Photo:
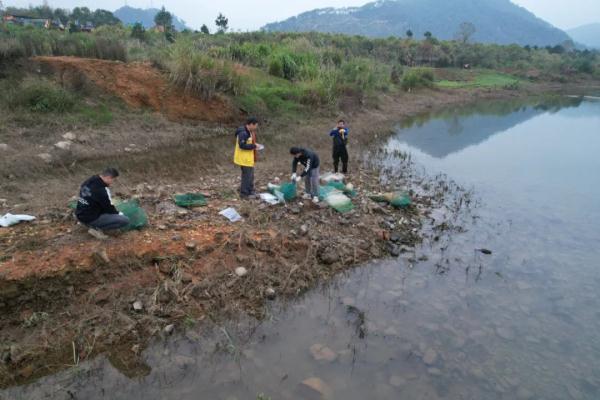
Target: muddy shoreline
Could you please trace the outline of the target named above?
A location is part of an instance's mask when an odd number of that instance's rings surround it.
[[[435,204],[444,203],[444,184],[430,185],[427,191],[413,192],[413,207],[398,210],[370,201],[369,193],[414,187],[415,182],[401,181],[392,187],[379,184],[379,171],[365,168],[351,172],[349,179],[360,192],[354,200],[355,210],[348,214],[340,214],[323,205],[318,206],[297,200],[285,206],[268,207],[257,201],[243,203],[236,199],[237,171],[228,164],[229,152],[220,147],[220,154],[210,159],[210,166],[197,162],[195,174],[213,168],[210,177],[198,177],[184,185],[177,181],[189,178],[185,173],[168,183],[168,174],[152,181],[128,181],[144,177],[142,172],[126,179],[118,195],[138,198],[151,217],[151,227],[138,232],[131,232],[105,242],[94,241],[76,226],[63,201],[69,197],[64,184],[57,185],[49,197],[54,209],[40,214],[37,222],[0,231],[2,254],[0,265],[1,348],[0,387],[14,386],[75,365],[102,353],[108,353],[110,361],[127,375],[140,374],[141,352],[155,337],[168,336],[172,325],[178,330],[203,318],[217,319],[241,311],[260,318],[273,289],[278,299],[292,298],[348,269],[370,260],[390,256],[410,256],[411,250],[419,241],[421,222]],[[377,108],[344,114],[352,123],[354,135],[350,148],[355,168],[362,164],[364,151],[389,134],[392,124],[410,116],[443,108],[485,100],[515,98],[576,88],[536,86],[523,91],[428,91],[386,98]],[[270,150],[257,168],[259,188],[275,178],[286,179],[288,159],[281,156],[289,145],[290,137],[276,135],[286,126],[282,120],[267,124],[262,133]],[[330,118],[319,117],[307,124],[294,127],[297,144],[310,144],[321,153],[326,165],[329,143],[325,133],[330,124]],[[208,196],[209,207],[190,210],[174,208],[170,199],[173,192],[200,191]],[[216,214],[227,206],[235,206],[245,219],[242,223],[230,224]],[[40,211],[43,205],[31,202],[13,211]],[[248,274],[241,278],[233,272],[238,265],[247,268]],[[226,137],[215,139],[215,147],[229,142]],[[86,168],[69,176],[74,182]],[[51,186],[58,177],[45,176]],[[24,185],[39,183],[37,176]]]

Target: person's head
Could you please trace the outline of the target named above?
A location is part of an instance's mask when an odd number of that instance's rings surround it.
[[[119,173],[117,169],[111,167],[107,167],[100,175],[100,177],[104,182],[107,186],[110,186],[119,175]]]
[[[258,127],[259,122],[257,118],[255,117],[249,117],[246,121],[245,126],[250,132],[255,131]]]
[[[337,123],[337,127],[340,129],[345,128],[345,121],[343,119],[339,119]]]
[[[298,158],[303,155],[303,149],[302,149],[298,147],[291,147],[290,149],[290,153],[293,157]]]

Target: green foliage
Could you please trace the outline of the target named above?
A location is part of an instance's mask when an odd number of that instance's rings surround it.
[[[203,24],[200,29],[201,33],[206,34],[210,34],[209,28],[204,24]]]
[[[217,93],[238,94],[242,88],[241,81],[230,63],[222,60],[216,60],[208,56],[197,47],[192,39],[182,37],[170,48],[170,57],[167,66],[169,72],[170,80],[176,85],[180,87],[187,93],[204,99],[208,99],[212,97]]]
[[[414,68],[405,73],[402,79],[401,85],[404,90],[410,90],[423,87],[432,87],[433,85],[434,77],[433,70],[426,68]]]
[[[155,15],[154,20],[155,24],[158,26],[164,27],[165,31],[169,31],[172,30],[173,26],[173,18],[170,12],[167,11],[164,6],[163,6],[159,12]]]
[[[10,109],[16,109],[20,108],[37,113],[46,113],[51,112],[62,113],[72,111],[76,102],[73,95],[61,88],[53,84],[46,82],[32,82],[14,89],[10,95],[6,99]]]
[[[519,88],[519,79],[513,76],[492,71],[459,71],[454,80],[443,80],[436,82],[436,86],[443,88],[474,88],[478,87],[483,88],[505,88],[514,90]]]
[[[220,12],[215,21],[215,23],[218,28],[218,33],[225,33],[228,29],[228,18],[227,18],[221,13]]]
[[[132,28],[131,33],[131,37],[139,40],[144,41],[146,40],[146,31],[144,27],[141,23],[137,22]]]

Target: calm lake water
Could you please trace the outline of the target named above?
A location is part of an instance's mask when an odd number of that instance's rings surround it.
[[[389,177],[400,173],[401,159],[409,152],[416,180],[442,174],[470,191],[474,204],[454,215],[446,206],[435,210],[426,223],[431,231],[445,220],[450,229],[427,241],[412,254],[355,269],[327,287],[317,289],[292,304],[270,304],[268,320],[258,322],[244,319],[213,327],[198,326],[144,351],[146,367],[137,376],[127,377],[105,357],[25,386],[6,390],[0,397],[10,399],[280,399],[319,398],[299,384],[309,377],[320,378],[324,394],[336,399],[591,399],[600,399],[600,101],[564,97],[524,104],[500,102],[424,116],[403,123],[377,154]],[[327,347],[318,354],[326,359],[314,360],[310,347]],[[483,248],[493,251],[490,256],[474,250]]]

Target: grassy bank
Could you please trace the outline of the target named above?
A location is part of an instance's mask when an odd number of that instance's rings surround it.
[[[435,86],[442,88],[495,87],[515,88],[529,82],[565,82],[600,78],[600,56],[598,52],[582,51],[557,46],[545,48],[476,44],[437,40],[433,37],[423,40],[393,38],[381,39],[318,33],[270,33],[260,32],[211,35],[186,31],[166,36],[158,32],[145,32],[141,38],[132,34],[132,29],[120,26],[102,27],[91,33],[72,33],[6,25],[0,28],[0,65],[7,66],[19,59],[39,55],[64,55],[126,61],[147,61],[160,68],[176,86],[203,99],[220,94],[234,97],[245,111],[262,115],[288,113],[318,109],[337,109],[346,97],[363,102],[389,92]]]

